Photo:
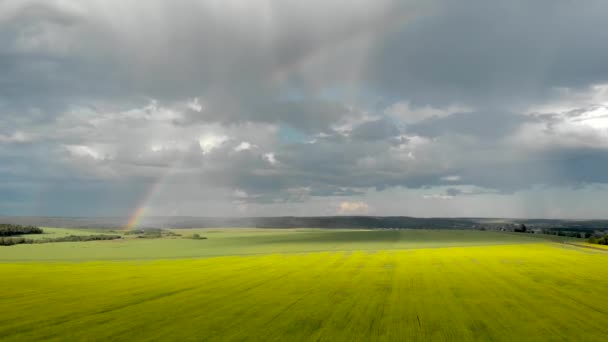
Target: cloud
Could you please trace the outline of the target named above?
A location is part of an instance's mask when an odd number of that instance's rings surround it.
[[[25,133],[20,131],[18,131],[11,134],[6,135],[4,134],[0,134],[0,143],[24,143],[29,142],[33,140],[33,137],[32,137]]]
[[[26,1],[0,1],[0,75],[0,184],[11,184],[10,195],[21,199],[21,214],[39,210],[70,214],[84,210],[99,215],[125,212],[161,179],[167,184],[153,206],[161,213],[199,214],[203,206],[213,213],[232,214],[235,200],[250,214],[280,212],[277,208],[300,214],[333,214],[337,203],[368,203],[380,215],[404,198],[411,200],[408,206],[429,214],[423,206],[414,206],[414,201],[450,199],[433,203],[439,213],[455,213],[436,203],[448,203],[463,210],[474,202],[480,214],[508,212],[534,215],[546,212],[536,200],[523,207],[515,200],[519,194],[550,193],[558,187],[573,198],[598,198],[607,178],[608,118],[608,48],[598,43],[607,40],[608,25],[602,16],[608,8],[605,2],[592,0],[584,6],[564,1],[490,3],[477,0],[456,4],[444,0],[420,1],[211,1]],[[27,202],[43,196],[47,188],[66,198],[65,204]],[[14,213],[15,205],[0,208],[0,213]],[[96,213],[84,199],[95,197]],[[599,191],[582,197],[582,188]],[[369,194],[383,194],[381,199],[367,200]]]
[[[600,105],[594,105],[588,107],[578,108],[562,112],[537,113],[533,114],[536,120],[520,126],[518,131],[510,138],[511,142],[518,145],[523,148],[538,150],[546,149],[565,148],[586,148],[590,149],[603,148],[608,148],[608,106]]]
[[[351,138],[357,140],[385,140],[393,137],[399,135],[400,131],[395,124],[387,120],[376,120],[362,123],[353,128],[350,134]]]
[[[75,157],[84,158],[89,158],[95,160],[103,160],[107,158],[99,151],[91,147],[84,145],[67,145],[65,147],[70,154]]]
[[[590,85],[600,83],[608,77],[607,71],[601,69],[601,62],[608,54],[608,49],[595,43],[606,38],[605,30],[596,26],[601,20],[599,14],[608,7],[603,1],[592,1],[583,8],[567,2],[540,1],[532,4],[520,0],[497,4],[480,1],[470,1],[463,5],[444,1],[433,2],[433,12],[417,17],[415,21],[390,34],[383,42],[371,62],[368,71],[374,85],[396,96],[407,94],[412,103],[448,105],[454,103],[475,106],[516,106],[529,104],[543,98],[553,97],[555,88],[583,89]]]
[[[187,107],[195,112],[199,112],[198,113],[202,112],[203,108],[203,106],[200,102],[200,101],[198,97],[194,98],[194,99],[187,103]]]
[[[453,195],[443,194],[427,194],[422,196],[422,198],[426,200],[450,200],[454,198],[454,196]]]
[[[366,214],[369,212],[370,208],[368,204],[364,202],[353,202],[345,201],[340,203],[338,211],[339,214],[349,215],[354,214]]]
[[[272,165],[274,165],[278,163],[277,158],[276,160],[275,154],[270,152],[271,153],[265,153],[263,156],[266,161]]]
[[[227,136],[221,135],[216,135],[212,133],[208,133],[199,138],[199,145],[203,154],[208,154],[219,147],[229,139]]]
[[[499,141],[506,136],[510,136],[525,123],[533,122],[537,119],[531,116],[494,110],[488,110],[486,111],[475,111],[453,114],[449,116],[433,118],[426,120],[410,126],[409,130],[421,135],[434,137],[448,135],[464,135],[486,140]]]
[[[446,191],[446,195],[449,196],[453,197],[456,196],[461,195],[466,192],[463,191],[463,190],[455,188],[448,188]]]
[[[385,113],[389,116],[405,124],[410,124],[430,119],[436,119],[448,116],[454,113],[467,112],[472,111],[472,109],[464,106],[455,105],[451,105],[444,108],[436,108],[428,105],[419,107],[414,107],[407,101],[401,101],[393,104],[386,108]]]
[[[457,182],[461,180],[461,177],[458,175],[447,175],[449,176],[445,176],[441,177],[441,180],[448,182]]]
[[[256,146],[251,144],[251,143],[244,141],[242,142],[233,149],[237,152],[249,150],[255,147]]]

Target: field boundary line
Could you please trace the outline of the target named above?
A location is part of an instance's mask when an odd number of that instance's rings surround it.
[[[562,242],[567,245],[568,245],[585,249],[591,249],[596,251],[600,251],[606,253],[608,253],[608,249],[605,249],[600,247],[596,247],[588,245],[576,244],[578,243]]]

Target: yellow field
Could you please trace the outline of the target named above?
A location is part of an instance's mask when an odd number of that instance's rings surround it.
[[[0,341],[60,340],[65,341],[87,340],[260,341],[546,341],[605,341],[608,334],[608,276],[608,253],[550,242],[546,243],[500,246],[420,249],[370,252],[334,252],[256,256],[242,256],[158,261],[50,262],[0,264],[2,291],[0,296]]]

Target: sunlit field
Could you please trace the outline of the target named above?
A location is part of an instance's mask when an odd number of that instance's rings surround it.
[[[0,341],[154,340],[195,341],[499,341],[604,341],[608,333],[608,312],[605,307],[608,297],[608,252],[513,234],[469,231],[415,231],[229,230],[196,230],[208,240],[170,239],[109,241],[15,246],[0,248],[0,271],[3,290],[0,297]],[[184,230],[179,234],[191,234],[196,231]]]
[[[124,235],[123,239],[110,241],[53,243],[37,245],[19,245],[8,248],[0,248],[0,261],[58,261],[159,259],[176,258],[193,258],[236,255],[260,255],[272,253],[294,253],[336,251],[367,251],[401,249],[470,246],[496,244],[537,243],[538,240],[516,234],[511,234],[463,230],[446,231],[426,230],[388,230],[383,231],[300,229],[238,229],[218,228],[214,229],[177,229],[172,231],[183,236],[158,239],[139,239],[134,236]],[[45,228],[45,233],[40,236],[79,235],[84,235],[80,230]],[[187,237],[197,234],[209,238],[204,240],[192,240]],[[89,231],[90,235],[100,232]],[[113,230],[111,234],[122,233]]]
[[[107,231],[101,230],[85,229],[65,228],[43,227],[43,234],[28,234],[27,238],[36,240],[39,239],[50,239],[64,237],[71,235],[77,235],[82,236],[100,234],[107,234]]]

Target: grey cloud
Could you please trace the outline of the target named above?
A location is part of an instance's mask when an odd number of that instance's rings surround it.
[[[602,63],[608,56],[608,48],[600,43],[608,38],[608,28],[602,16],[608,9],[604,1],[591,1],[582,6],[572,1],[539,1],[532,3],[521,1],[500,2],[474,1],[458,2],[442,1],[431,14],[419,17],[413,22],[380,42],[370,67],[369,76],[382,92],[409,98],[416,103],[445,103],[462,102],[474,105],[500,104],[510,106],[526,104],[553,95],[553,87],[584,88],[592,84],[606,81],[608,74]]]
[[[11,19],[0,24],[11,29],[5,40],[6,46],[13,46],[14,55],[4,55],[15,70],[31,68],[35,60],[39,67],[47,68],[39,80],[32,71],[22,70],[9,79],[22,79],[31,87],[48,80],[66,93],[75,92],[88,96],[93,90],[101,94],[114,95],[113,89],[119,86],[129,95],[145,94],[164,99],[222,92],[242,97],[278,93],[277,85],[286,86],[293,82],[307,84],[308,71],[314,71],[314,78],[323,77],[327,70],[343,70],[333,76],[344,75],[351,72],[346,66],[349,62],[324,66],[323,58],[351,45],[342,43],[362,35],[373,34],[377,24],[392,14],[390,1],[347,3],[339,2],[322,6],[315,2],[304,5],[279,1],[265,4],[243,3],[233,6],[191,1],[169,4],[158,1],[122,1],[120,11],[107,11],[113,5],[98,1],[75,3],[24,3]],[[21,40],[25,33],[32,46],[25,49]],[[46,21],[59,23],[55,25],[42,25]],[[58,21],[61,16],[74,19]],[[55,46],[63,47],[58,52]],[[77,11],[67,7],[78,7]],[[314,70],[306,70],[314,65]]]
[[[450,196],[457,196],[462,194],[463,192],[462,190],[455,188],[449,188],[446,190],[446,194]]]
[[[478,111],[462,113],[456,113],[446,117],[426,120],[420,123],[408,126],[408,130],[422,135],[435,137],[450,134],[458,134],[469,135],[481,138],[488,139],[497,140],[510,135],[519,128],[522,124],[530,122],[536,122],[535,118],[531,116],[505,112],[498,110],[490,110],[486,111]]]
[[[21,47],[3,55],[3,71],[15,70],[6,77],[2,91],[14,95],[38,91],[39,96],[79,94],[83,97],[106,97],[146,95],[166,99],[187,96],[229,94],[228,100],[239,102],[244,98],[277,97],[288,87],[314,95],[321,89],[356,83],[358,87],[389,98],[407,99],[423,104],[462,102],[473,105],[490,103],[513,104],[529,103],[551,94],[553,87],[582,88],[608,79],[602,64],[608,53],[600,42],[605,41],[607,29],[602,29],[605,3],[596,0],[581,7],[568,1],[489,3],[482,1],[459,3],[436,1],[429,3],[379,1],[372,3],[315,3],[270,2],[266,7],[252,3],[239,6],[209,6],[205,3],[187,2],[174,3],[125,1],[121,11],[103,11],[103,2],[91,1],[78,3],[58,3],[26,2],[16,16],[0,24],[9,28],[3,39],[6,46],[17,46],[16,38],[26,31],[35,44],[28,51]],[[59,51],[50,50],[51,43],[63,48]],[[57,23],[52,26],[40,25],[46,21]]]
[[[159,197],[155,205],[172,211],[170,202],[197,214],[197,202],[211,208],[250,204],[297,203],[306,206],[319,197],[349,199],[403,187],[406,191],[448,186],[447,196],[473,198],[482,192],[463,192],[461,186],[477,187],[506,196],[538,185],[574,187],[606,182],[608,140],[600,116],[587,120],[587,113],[608,103],[608,98],[590,103],[592,97],[574,97],[574,111],[530,114],[528,108],[558,102],[565,93],[586,94],[595,91],[593,86],[608,82],[606,41],[608,29],[602,16],[608,9],[603,1],[591,1],[584,6],[568,1],[515,2],[379,1],[281,1],[236,3],[137,1],[110,2],[108,1],[0,2],[0,100],[0,183],[12,185],[3,193],[22,202],[21,212],[35,212],[32,197],[42,200],[40,212],[69,212],[74,205],[75,214],[101,212],[120,212],[132,209],[153,183],[166,179],[167,198]],[[187,107],[194,97],[200,102],[200,110]],[[63,195],[65,203],[45,203]],[[0,211],[9,212],[16,207],[2,204]],[[246,141],[248,149],[236,149]],[[225,204],[213,204],[213,197]]]
[[[400,132],[395,123],[388,120],[374,120],[376,121],[365,122],[355,128],[351,133],[352,138],[356,140],[386,140],[398,135]]]
[[[175,120],[176,124],[185,126],[203,122],[215,122],[223,124],[229,124],[253,122],[279,124],[287,125],[310,134],[328,131],[331,125],[340,122],[346,118],[358,117],[363,114],[341,103],[324,100],[308,99],[296,100],[285,100],[265,101],[259,98],[255,99],[222,97],[221,99],[212,98],[204,104],[204,108],[201,112],[189,111],[183,119]]]

